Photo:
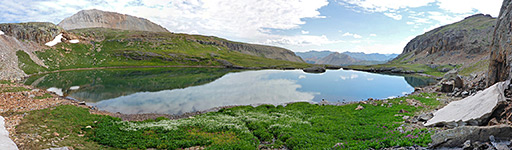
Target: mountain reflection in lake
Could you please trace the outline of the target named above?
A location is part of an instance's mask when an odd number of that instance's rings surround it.
[[[415,89],[407,81],[417,81],[410,76],[406,82],[404,77],[343,70],[329,70],[325,73],[319,74],[313,74],[305,73],[300,70],[266,70],[235,72],[228,73],[233,70],[213,68],[146,68],[144,69],[122,69],[63,72],[38,76],[29,78],[26,82],[40,88],[46,88],[53,87],[62,88],[68,96],[95,106],[102,110],[132,114],[137,113],[156,113],[179,114],[189,112],[200,111],[222,106],[233,105],[266,104],[280,104],[299,101],[318,102],[323,99],[333,102],[342,102],[357,101],[369,98],[385,98],[404,95],[413,91]],[[79,90],[68,90],[73,86],[80,86]]]

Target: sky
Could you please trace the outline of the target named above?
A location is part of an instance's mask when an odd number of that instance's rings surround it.
[[[3,0],[0,4],[0,23],[39,22],[48,22],[57,23],[81,10],[88,9],[97,9],[142,17],[161,25],[172,32],[215,36],[234,41],[277,46],[286,48],[296,52],[302,52],[312,50],[328,50],[342,52],[348,51],[353,52],[378,53],[386,54],[402,52],[404,46],[413,38],[437,27],[459,21],[468,16],[479,13],[489,14],[497,18],[503,0],[361,0]]]

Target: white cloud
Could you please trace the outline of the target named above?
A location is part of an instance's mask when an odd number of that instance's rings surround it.
[[[449,15],[439,12],[428,12],[429,16],[428,17],[429,19],[434,20],[440,23],[441,24],[450,24],[459,21],[463,19],[469,15],[471,14],[459,15],[452,16],[454,15]]]
[[[302,101],[311,102],[317,93],[297,91],[302,87],[295,80],[279,79],[268,79],[268,75],[281,72],[276,70],[269,70],[267,71],[252,71],[228,74],[210,83],[200,86],[195,86],[182,89],[167,90],[156,92],[142,92],[98,102],[96,106],[101,109],[113,112],[119,112],[132,114],[139,113],[156,113],[179,114],[189,112],[205,110],[216,107],[236,105],[265,104],[281,104],[296,101]]]
[[[309,31],[301,30],[301,33],[304,34],[309,34]]]
[[[355,79],[359,77],[357,74],[351,74],[350,77],[341,75],[339,77],[343,80],[351,79]]]
[[[402,8],[411,8],[424,6],[428,4],[437,1],[435,0],[345,0],[345,3],[361,7],[362,8],[367,11],[374,12],[378,12],[395,11]]]
[[[384,13],[384,15],[396,20],[401,20],[402,19],[402,15],[401,15],[394,13]]]
[[[382,44],[376,43],[378,44],[361,44],[354,47],[356,48],[353,48],[353,51],[358,52],[373,53],[390,54],[395,53],[393,54],[398,54],[402,53],[403,49],[409,41],[413,39],[416,36],[410,36],[408,37],[403,39],[400,43],[396,44],[397,43]]]
[[[360,35],[348,32],[345,33],[341,36],[348,36],[359,39],[360,38],[362,38],[362,36]]]
[[[466,13],[473,14],[477,12],[478,12],[486,14],[490,14],[495,17],[497,17],[499,13],[503,0],[484,0],[486,1],[480,0],[436,0],[438,1],[437,6],[438,4],[440,8],[453,13],[468,14]]]
[[[370,34],[369,36],[374,37],[378,36],[375,34]]]
[[[411,25],[416,24],[413,22],[406,22],[406,24]]]
[[[254,43],[263,43],[267,39],[275,40],[282,37],[268,33],[269,29],[277,29],[284,30],[295,29],[306,23],[304,18],[326,18],[317,10],[329,4],[328,0],[242,0],[161,0],[157,1],[153,0],[96,0],[92,1],[88,0],[77,0],[73,1],[65,0],[57,0],[53,1],[37,0],[33,1],[27,0],[4,0],[0,6],[0,18],[6,22],[16,22],[43,21],[57,23],[66,17],[70,16],[79,11],[85,9],[98,9],[108,11],[112,11],[136,16],[146,18],[165,27],[172,32],[189,33],[193,33],[205,35],[214,35],[226,38],[238,40],[247,41]]]
[[[368,81],[373,81],[375,79],[373,78],[367,78]]]
[[[303,46],[314,45],[318,46],[326,44],[330,44],[342,42],[343,41],[334,41],[327,38],[328,37],[324,35],[318,36],[308,35],[288,36],[272,35],[274,36],[268,36],[271,37],[266,40],[267,41],[261,42],[264,44],[282,46],[292,45],[295,46]]]
[[[349,77],[344,76],[340,76],[341,79],[344,80],[348,79]]]
[[[356,74],[352,74],[350,78],[353,79],[360,77]]]
[[[400,9],[415,8],[429,5],[430,4],[435,4],[440,8],[445,10],[449,12],[463,14],[469,13],[472,14],[478,12],[486,14],[490,14],[496,17],[500,11],[502,0],[484,0],[486,1],[478,0],[343,0],[343,2],[340,2],[342,5],[351,7],[356,6],[366,11],[373,12],[394,12]],[[414,13],[415,11],[410,12]]]

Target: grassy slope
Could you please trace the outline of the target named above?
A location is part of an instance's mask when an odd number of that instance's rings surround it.
[[[115,148],[136,148],[144,149],[149,148],[170,149],[200,146],[212,149],[254,149],[259,146],[268,147],[285,147],[293,149],[327,149],[336,148],[363,149],[389,147],[398,145],[403,146],[416,144],[424,146],[430,142],[431,131],[418,129],[404,134],[393,130],[403,122],[402,115],[410,116],[419,111],[436,107],[439,103],[433,94],[421,94],[421,95],[392,99],[387,103],[393,103],[392,107],[381,106],[382,101],[378,101],[376,106],[370,104],[352,104],[341,106],[326,106],[303,103],[290,104],[286,107],[266,105],[257,107],[245,106],[236,107],[178,120],[169,120],[161,118],[156,120],[149,120],[142,122],[123,122],[116,118],[88,114],[87,109],[71,106],[60,106],[54,109],[48,109],[30,112],[18,127],[17,132],[37,133],[49,138],[55,138],[49,133],[58,132],[62,136],[70,136],[56,144],[62,146],[71,146],[82,149]],[[409,106],[399,102],[411,98],[416,99],[425,104],[427,108]],[[34,148],[47,148],[48,146],[33,141]],[[357,112],[353,109],[360,105],[366,108]],[[411,112],[396,115],[402,109]],[[344,143],[337,147],[333,147],[338,143]],[[77,136],[85,133],[85,137]],[[90,125],[92,129],[85,128]],[[90,139],[97,142],[88,141]],[[40,128],[44,126],[49,128]],[[44,118],[41,122],[40,118]]]
[[[207,42],[214,42],[220,40],[219,38],[194,35],[167,33],[158,33],[97,28],[93,29],[84,29],[69,31],[75,34],[95,40],[87,41],[83,41],[77,44],[61,43],[53,47],[42,52],[36,52],[36,55],[44,61],[47,66],[49,66],[48,70],[56,70],[76,68],[87,68],[117,66],[165,66],[170,65],[199,66],[221,66],[223,65],[215,60],[226,60],[235,65],[247,67],[272,67],[276,68],[291,67],[295,67],[299,68],[309,66],[308,64],[271,59],[244,54],[234,51],[228,50],[228,48],[222,45],[217,45]],[[25,67],[21,67],[25,72],[32,73],[44,71],[40,67],[33,63],[25,63]],[[28,57],[20,57],[19,62],[30,62]]]

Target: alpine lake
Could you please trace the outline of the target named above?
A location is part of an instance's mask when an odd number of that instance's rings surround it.
[[[83,101],[101,110],[131,114],[151,113],[170,114],[178,115],[189,112],[202,111],[224,106],[266,104],[278,105],[293,102],[318,102],[325,101],[339,104],[364,100],[369,98],[380,99],[403,96],[414,91],[414,87],[421,87],[432,83],[436,80],[424,77],[389,75],[379,74],[348,70],[328,70],[324,73],[317,74],[311,73],[306,73],[301,70],[264,70],[244,71],[221,68],[130,68],[126,69],[107,69],[60,72],[31,76],[24,83],[38,88],[56,91],[63,96],[79,101]]]

